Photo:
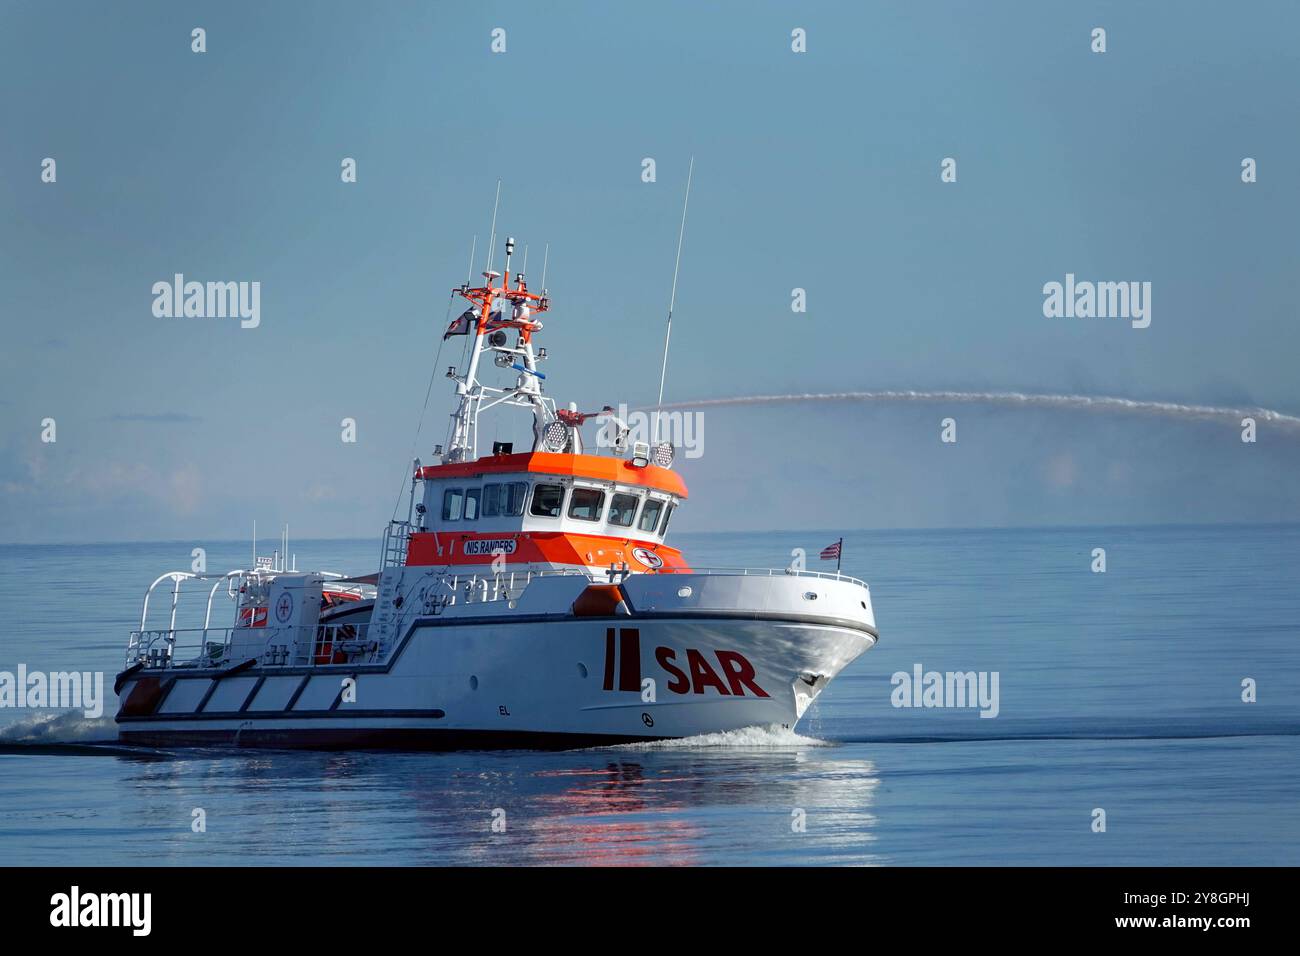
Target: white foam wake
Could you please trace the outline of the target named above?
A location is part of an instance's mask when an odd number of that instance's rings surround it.
[[[811,747],[829,746],[828,742],[798,734],[792,730],[778,725],[747,727],[729,731],[703,734],[682,738],[617,745],[612,749],[653,750],[736,749],[800,749]]]
[[[78,711],[52,714],[42,714],[13,723],[0,728],[0,744],[25,744],[40,745],[66,743],[116,742],[118,734],[113,717],[87,718]]]
[[[958,404],[978,404],[1007,407],[1045,408],[1171,418],[1187,421],[1217,422],[1240,427],[1242,418],[1251,417],[1259,424],[1269,423],[1284,433],[1300,435],[1300,417],[1260,407],[1228,407],[1135,400],[1117,397],[1011,392],[987,392],[882,390],[823,393],[801,393],[747,396],[669,403],[658,406],[663,410],[685,410],[709,407],[769,404],[836,402]]]

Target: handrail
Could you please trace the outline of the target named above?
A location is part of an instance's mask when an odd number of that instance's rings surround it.
[[[409,539],[412,532],[412,526],[410,521],[391,520],[384,530],[383,539],[381,546],[380,565],[380,571],[392,566],[400,566],[405,564],[409,548]]]
[[[173,582],[172,595],[171,622],[174,627],[175,616],[180,586],[183,580],[201,577],[191,572],[170,571],[161,575],[148,587],[142,604],[141,627],[142,630],[147,622],[147,615],[150,597],[158,584],[169,579]]]
[[[250,573],[237,571],[221,575],[192,574],[174,571],[159,577],[149,589],[170,578],[174,583],[172,618],[167,629],[147,629],[147,594],[141,628],[130,633],[126,651],[127,666],[141,660],[159,667],[218,665],[227,658],[235,635],[266,640],[266,653],[292,646],[300,665],[306,645],[311,647],[307,663],[313,667],[325,644],[332,645],[341,639],[350,642],[360,633],[369,633],[370,622],[358,624],[314,624],[264,628],[241,626],[213,630],[210,625],[212,599],[223,580],[230,586],[238,576]],[[579,576],[593,583],[607,583],[607,574],[586,567],[570,566],[533,570],[513,570],[487,574],[449,574],[431,571],[419,576],[405,593],[409,596],[420,587],[423,614],[438,615],[447,607],[513,600],[523,594],[534,578]],[[641,573],[681,576],[693,575],[778,577],[789,576],[841,581],[870,590],[865,581],[840,573],[787,568],[694,568]],[[175,628],[175,602],[181,582],[189,577],[216,581],[208,596],[208,611],[202,628]],[[377,621],[378,639],[362,650],[369,660],[380,660],[393,644],[394,628]],[[275,651],[276,656],[287,659],[266,662],[285,664],[289,655]],[[195,655],[176,664],[176,657],[188,653]],[[311,642],[296,639],[312,633]],[[191,644],[187,639],[199,635]]]
[[[690,574],[695,573],[713,575],[772,576],[804,576],[843,581],[856,584],[869,589],[869,585],[864,581],[840,572],[826,572],[803,569],[783,568],[702,568],[692,567],[689,571],[659,572],[664,573]]]
[[[227,591],[230,592],[230,585],[235,577],[244,573],[240,571],[231,571],[226,574],[221,576],[216,579],[209,593],[206,608],[204,624],[205,629],[210,626],[213,603],[216,593],[223,582],[227,582]]]
[[[501,572],[494,575],[476,574],[440,574],[433,576],[430,587],[439,593],[425,593],[423,611],[427,614],[438,614],[444,607],[457,605],[462,599],[465,604],[490,602],[509,599],[520,594],[534,578],[573,576],[585,577],[593,583],[609,583],[603,574],[581,566],[549,569]],[[693,568],[687,571],[661,571],[656,574],[688,575],[777,577],[782,576],[811,577],[826,580],[837,580],[870,590],[866,582],[839,572],[826,572],[790,569],[724,568]],[[516,574],[522,578],[522,585],[516,591]]]
[[[234,637],[265,633],[266,645],[258,659],[262,665],[321,666],[320,656],[340,646],[367,656],[362,660],[349,663],[365,663],[382,659],[384,649],[368,637],[369,624],[362,624],[306,625],[265,629],[261,628],[235,627],[221,629],[199,628],[141,630],[132,632],[125,663],[128,667],[138,662],[145,662],[147,666],[166,668],[218,667],[228,662]],[[298,645],[297,636],[311,635],[310,651],[305,661],[293,662],[279,652]],[[179,659],[177,655],[187,652],[195,656]],[[209,640],[209,635],[216,635],[219,640]],[[197,636],[197,641],[185,640]],[[154,653],[160,643],[164,646]]]

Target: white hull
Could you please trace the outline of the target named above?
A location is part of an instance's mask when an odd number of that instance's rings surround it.
[[[453,613],[415,619],[385,664],[250,667],[226,677],[219,669],[139,671],[121,689],[124,702],[146,681],[136,699],[144,713],[118,715],[123,741],[153,745],[220,744],[280,747],[563,747],[682,737],[754,726],[794,727],[807,706],[836,674],[876,642],[869,609],[860,607],[854,619],[794,610],[699,607],[701,594],[688,609],[657,608],[651,580],[628,582],[629,597],[645,609],[611,616],[584,617],[529,614],[524,599],[509,613]],[[859,585],[829,580],[817,582],[827,611],[841,610],[867,591]],[[801,598],[808,578],[731,579],[730,592],[764,581],[766,594],[788,580]],[[676,587],[690,578],[717,591],[726,578],[699,582],[697,575],[658,578]],[[151,687],[159,698],[146,708]]]

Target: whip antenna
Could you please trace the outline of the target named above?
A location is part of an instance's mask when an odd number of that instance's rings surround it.
[[[680,263],[693,170],[693,155],[690,162],[683,206],[669,306],[658,398],[652,430],[653,439],[656,443],[659,439],[658,425],[660,412],[658,407],[662,405],[671,330]]]
[[[501,189],[501,181],[499,178],[497,183],[492,222],[488,247],[487,259],[484,272],[490,271],[491,267],[492,256],[495,244],[495,229]]]
[[[466,285],[468,286],[472,280],[472,263],[476,253],[476,243],[477,237],[475,233],[472,240],[471,252],[468,265]]]

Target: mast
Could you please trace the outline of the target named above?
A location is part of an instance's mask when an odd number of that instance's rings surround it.
[[[470,288],[467,282],[453,291],[472,303],[468,313],[469,327],[463,333],[472,336],[467,366],[463,374],[458,376],[454,367],[447,374],[455,381],[459,404],[452,416],[452,426],[444,461],[448,463],[477,459],[477,421],[487,399],[489,408],[501,404],[531,407],[534,414],[535,450],[541,445],[546,426],[554,420],[553,404],[542,396],[541,381],[546,376],[537,370],[537,357],[530,339],[543,325],[532,316],[549,310],[549,300],[544,293],[530,293],[523,273],[512,276],[510,271],[515,243],[513,236],[506,239],[504,273],[498,273],[488,268],[483,273],[484,285]],[[485,351],[493,351],[495,365],[519,372],[514,387],[502,389],[484,385],[478,378],[480,360]],[[517,332],[515,345],[509,344],[509,331]]]

